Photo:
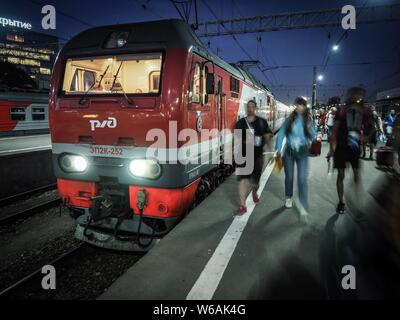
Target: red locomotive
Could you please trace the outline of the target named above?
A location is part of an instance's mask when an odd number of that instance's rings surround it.
[[[144,250],[150,245],[152,240],[168,232],[191,207],[199,201],[233,171],[233,166],[220,161],[232,134],[218,135],[223,129],[232,129],[240,116],[244,115],[246,102],[253,98],[260,105],[260,112],[275,130],[286,115],[287,107],[276,101],[271,93],[244,68],[228,64],[205,48],[187,24],[178,20],[157,21],[92,28],[79,34],[66,44],[59,55],[54,68],[50,96],[50,127],[53,150],[53,160],[60,195],[77,220],[76,236],[80,239],[104,247],[122,250]],[[186,155],[189,148],[195,146],[199,151],[189,156],[196,159],[213,157],[213,151],[217,151],[218,162],[199,163],[174,161],[171,151]],[[195,144],[186,143],[187,138],[170,139],[184,129],[192,129],[200,140]],[[149,132],[153,129],[166,133],[166,145],[156,145],[157,139]],[[166,153],[166,162],[161,162],[148,156],[148,150]],[[217,129],[213,136],[204,138],[200,133],[203,129]]]

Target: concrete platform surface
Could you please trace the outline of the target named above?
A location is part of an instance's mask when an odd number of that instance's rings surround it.
[[[321,238],[325,232],[328,221],[334,215],[337,202],[335,175],[328,175],[325,156],[328,147],[324,144],[322,156],[309,158],[309,223],[305,225],[301,223],[296,209],[285,209],[283,205],[284,197],[284,173],[274,174],[268,166],[263,175],[267,182],[261,194],[261,201],[252,211],[251,204],[248,213],[241,217],[233,217],[238,204],[237,183],[235,176],[231,176],[138,262],[123,275],[99,298],[104,299],[304,299],[324,299],[326,292],[320,273],[319,253]],[[374,162],[362,160],[363,183],[366,190],[371,186],[379,175]],[[346,220],[354,218],[349,213],[337,217],[335,232],[340,233],[341,226]],[[351,174],[347,173],[348,185],[351,180]],[[297,188],[295,181],[295,193]]]
[[[24,153],[34,151],[51,149],[51,143],[50,134],[42,134],[40,135],[22,136],[10,137],[6,137],[0,138],[0,156],[5,155],[19,153]]]

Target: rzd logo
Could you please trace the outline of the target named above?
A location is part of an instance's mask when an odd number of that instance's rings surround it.
[[[95,131],[96,128],[106,128],[104,127],[112,128],[116,128],[117,124],[117,122],[116,118],[112,117],[107,118],[109,119],[103,121],[95,120],[90,120],[91,131]]]

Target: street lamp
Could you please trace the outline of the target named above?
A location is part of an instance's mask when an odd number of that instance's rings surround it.
[[[323,75],[318,75],[317,79],[319,80],[317,81],[322,81],[324,79]]]
[[[340,45],[335,44],[332,48],[332,50],[336,52],[337,50],[338,52],[339,46]]]

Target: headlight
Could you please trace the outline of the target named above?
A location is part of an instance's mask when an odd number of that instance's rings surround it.
[[[71,172],[69,173],[76,172],[84,172],[87,168],[88,167],[88,163],[86,159],[82,156],[76,155],[67,154],[62,156],[61,157],[59,161],[60,167],[66,172]]]
[[[139,177],[147,178],[151,179],[155,179],[159,177],[161,173],[161,168],[159,164],[154,160],[150,159],[135,159],[130,162],[129,169],[132,175]]]

